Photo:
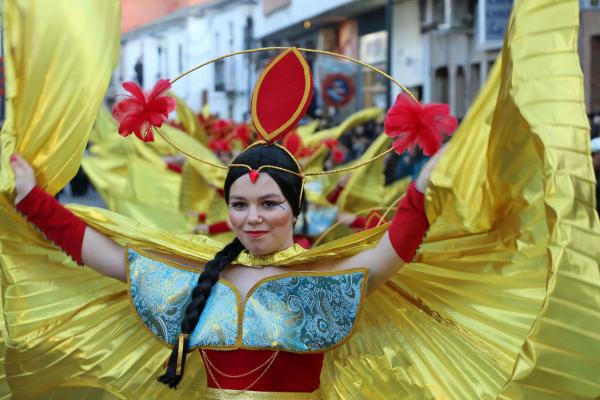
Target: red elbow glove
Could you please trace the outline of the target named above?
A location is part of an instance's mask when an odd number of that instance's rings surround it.
[[[411,263],[429,227],[429,223],[424,208],[424,194],[418,191],[413,181],[409,186],[405,196],[401,201],[399,205],[396,213],[389,227],[388,233],[391,243],[399,257],[403,259],[406,263]]]
[[[20,202],[16,204],[16,209],[26,217],[28,221],[34,225],[51,241],[57,245],[77,262],[78,264],[83,265],[81,255],[83,241],[86,225],[84,222],[63,206],[53,197],[36,185]]]

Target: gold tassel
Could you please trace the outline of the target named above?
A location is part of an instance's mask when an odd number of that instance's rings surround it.
[[[178,337],[178,353],[177,360],[176,375],[181,375],[182,373],[183,354],[184,340],[188,338],[190,334],[180,334]]]

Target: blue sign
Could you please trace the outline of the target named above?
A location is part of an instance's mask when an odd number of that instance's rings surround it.
[[[487,48],[496,47],[501,47],[503,40],[505,31],[510,15],[513,3],[513,0],[484,0],[479,3],[479,25],[478,27],[480,44]]]

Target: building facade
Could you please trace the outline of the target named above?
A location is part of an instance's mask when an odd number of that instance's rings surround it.
[[[426,102],[448,102],[454,114],[462,118],[499,54],[506,24],[513,0],[426,0],[362,1],[340,0],[325,2],[313,0],[265,0],[255,10],[256,36],[262,45],[307,45],[355,57],[388,73]],[[313,71],[317,92],[326,105],[324,81],[330,74],[341,73],[347,75],[356,83],[355,100],[340,110],[342,116],[357,109],[373,106],[385,107],[388,102],[387,80],[369,69],[319,56],[315,57]],[[392,98],[400,92],[400,88],[392,86],[388,95]],[[387,11],[391,12],[388,37]]]
[[[293,46],[334,52],[366,62],[384,71],[388,71],[386,12],[386,0],[333,0],[329,1],[309,0],[264,0],[255,8],[256,40],[260,46]],[[312,70],[315,94],[314,98],[315,116],[331,117],[334,122],[338,122],[358,109],[375,106],[385,107],[387,98],[387,80],[369,69],[344,59],[308,52],[307,58]],[[262,69],[273,55],[264,53],[257,60],[257,70]]]
[[[584,75],[584,83],[586,98],[585,100],[588,113],[593,114],[600,114],[600,0],[580,0],[580,26],[579,49],[581,64]]]
[[[121,32],[125,33],[150,23],[156,20],[172,13],[181,8],[188,7],[197,4],[208,3],[214,0],[121,0]]]
[[[246,0],[223,0],[215,2],[203,3],[179,9],[150,23],[123,34],[121,42],[122,49],[120,62],[113,78],[113,90],[119,90],[116,86],[125,81],[136,81],[147,91],[159,78],[172,78],[197,65],[222,55],[247,48],[252,40],[252,18],[254,2]],[[205,67],[173,85],[173,91],[198,112],[207,103],[210,111],[222,117],[242,121],[248,116],[253,66],[250,62],[250,57],[242,55],[225,59]]]
[[[478,90],[486,80],[489,72],[498,56],[502,46],[505,27],[509,17],[513,0],[421,0],[420,16],[425,68],[427,72],[422,98],[427,102],[440,102],[450,104],[452,113],[458,117],[463,118],[469,106],[477,94]]]
[[[190,0],[174,0],[160,4],[173,10],[153,21],[123,33],[121,62],[114,76],[115,85],[127,80],[139,81],[146,90],[160,77],[173,77],[193,66],[221,55],[245,49],[264,46],[293,46],[331,51],[364,61],[388,73],[426,102],[448,102],[454,114],[462,118],[482,85],[500,52],[513,0]],[[306,56],[312,69],[316,95],[309,111],[314,116],[334,116],[335,123],[356,110],[372,106],[385,107],[401,91],[374,71],[343,59],[307,52]],[[176,84],[173,89],[197,111],[206,103],[212,112],[240,121],[248,118],[251,93],[257,75],[274,55],[273,51],[234,56],[215,63]],[[588,112],[600,111],[600,0],[581,0],[581,19],[580,49]],[[139,0],[123,0],[125,5]]]

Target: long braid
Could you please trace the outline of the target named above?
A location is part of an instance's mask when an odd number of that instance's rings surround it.
[[[218,280],[221,272],[228,265],[244,250],[244,247],[237,237],[217,253],[213,259],[206,264],[204,270],[199,276],[197,285],[192,292],[192,298],[190,304],[187,306],[183,320],[181,324],[181,333],[190,335],[196,326],[203,311],[212,289]],[[186,356],[189,349],[189,336],[181,341],[177,341],[174,346],[168,361],[167,368],[164,374],[157,379],[171,388],[177,387],[182,378],[184,371]],[[180,343],[183,343],[183,350],[180,356],[179,349]],[[180,358],[180,369],[178,372],[178,358]]]

